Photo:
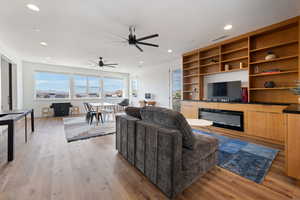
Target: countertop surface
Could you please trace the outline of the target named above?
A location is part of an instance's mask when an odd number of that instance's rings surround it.
[[[239,102],[223,102],[211,101],[195,100],[181,100],[184,101],[198,102],[213,103],[221,103],[236,104],[249,104],[253,105],[251,104],[266,105],[275,105],[284,106],[288,106],[291,104],[285,103],[274,103],[258,102],[251,102],[247,103]]]
[[[289,105],[286,109],[283,110],[284,113],[293,114],[300,114],[300,104],[293,104]]]

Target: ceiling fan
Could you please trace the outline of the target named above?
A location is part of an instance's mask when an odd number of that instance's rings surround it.
[[[119,65],[116,63],[104,63],[103,58],[104,57],[99,57],[99,61],[97,62],[92,61],[93,64],[94,62],[95,66],[99,66],[100,68],[107,67],[116,68],[116,65]]]
[[[159,45],[150,43],[142,42],[145,40],[151,39],[157,37],[159,37],[159,34],[155,34],[139,38],[136,38],[135,29],[134,25],[129,27],[129,32],[130,32],[128,37],[129,38],[125,40],[130,44],[128,45],[133,45],[142,52],[143,52],[143,49],[139,46],[142,45],[155,47],[159,47]]]

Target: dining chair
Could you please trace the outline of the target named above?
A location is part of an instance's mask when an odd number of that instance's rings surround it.
[[[97,113],[90,104],[85,102],[84,105],[87,115],[86,113],[86,121],[90,124],[92,124],[94,117],[99,121],[101,119],[102,124],[103,122],[102,112],[99,112]]]
[[[104,115],[104,120],[107,121],[109,120],[110,116],[111,116],[114,121],[115,115],[116,109],[115,111],[116,106],[114,105],[105,105],[107,106],[103,106],[101,110],[101,111]]]

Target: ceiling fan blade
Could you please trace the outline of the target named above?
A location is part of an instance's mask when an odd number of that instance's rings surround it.
[[[142,53],[143,51],[143,49],[136,44],[135,43],[136,48],[138,48]]]
[[[152,35],[147,36],[140,38],[138,38],[137,41],[140,41],[150,39],[156,37],[160,36],[158,35],[160,34],[154,34]]]
[[[148,46],[159,47],[159,45],[155,44],[148,43],[142,42],[137,42],[137,44],[146,45]]]
[[[104,66],[107,66],[118,65],[117,63],[112,63],[114,64],[104,64]]]

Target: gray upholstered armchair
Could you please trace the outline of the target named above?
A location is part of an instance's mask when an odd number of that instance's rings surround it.
[[[178,112],[163,108],[155,107],[145,107],[141,109],[135,108],[127,108],[126,115],[121,115],[116,117],[117,124],[116,137],[116,148],[129,162],[139,170],[168,197],[172,198],[181,192],[209,170],[215,166],[217,162],[217,151],[218,141],[210,136],[200,135],[195,135],[183,116]]]

